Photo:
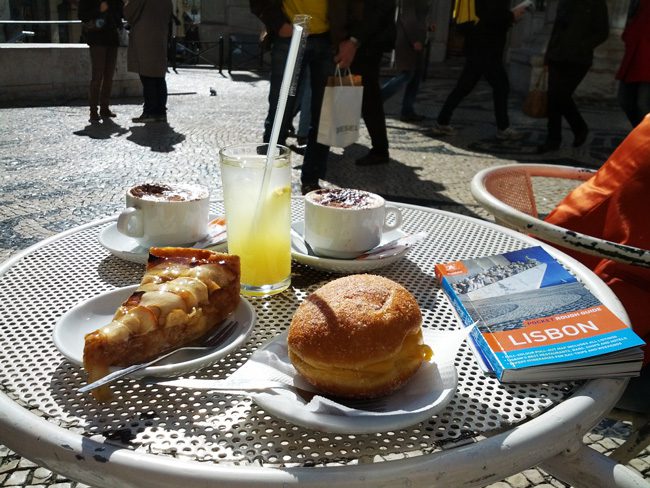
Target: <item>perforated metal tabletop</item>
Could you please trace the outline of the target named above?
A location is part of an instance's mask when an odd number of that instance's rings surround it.
[[[35,462],[94,486],[179,486],[191,479],[194,487],[219,482],[219,486],[262,486],[298,484],[313,486],[380,486],[383,479],[392,486],[448,486],[445,475],[459,480],[455,486],[485,484],[561,452],[565,447],[544,441],[537,453],[528,451],[505,465],[479,466],[502,454],[490,446],[519,428],[546,412],[551,412],[577,392],[592,391],[601,404],[587,406],[579,413],[585,425],[567,424],[579,439],[618,397],[625,381],[601,380],[587,384],[573,383],[505,385],[483,375],[467,345],[463,346],[455,359],[460,381],[455,396],[443,411],[429,420],[396,432],[358,435],[330,434],[302,428],[269,414],[245,396],[158,388],[154,391],[129,378],[114,383],[114,400],[102,405],[75,390],[86,382],[83,370],[63,358],[52,341],[51,332],[58,318],[78,302],[116,288],[138,283],[145,267],[116,258],[98,244],[98,234],[114,220],[107,219],[55,236],[29,249],[4,264],[0,278],[0,376],[0,433],[3,443]],[[433,277],[436,263],[504,252],[538,243],[522,235],[479,220],[435,210],[402,205],[405,231],[427,230],[429,237],[411,249],[405,258],[376,272],[402,284],[415,295],[423,312],[423,327],[448,330],[460,327],[454,311]],[[258,320],[250,340],[242,348],[209,367],[193,373],[197,378],[224,378],[240,367],[257,348],[286,329],[297,306],[308,294],[336,276],[293,263],[291,289],[274,297],[250,300],[256,309]],[[569,258],[555,252],[613,310],[624,318],[626,314],[612,293],[597,278]],[[450,468],[427,479],[425,472],[450,463],[456,455],[471,458],[474,451],[478,465],[470,469]],[[302,199],[293,199],[293,219],[302,220]],[[221,212],[221,203],[216,202],[213,210]]]

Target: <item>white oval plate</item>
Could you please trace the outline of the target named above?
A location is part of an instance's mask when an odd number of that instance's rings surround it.
[[[81,302],[65,313],[54,326],[53,339],[56,346],[63,355],[72,362],[81,366],[83,361],[84,338],[86,334],[110,323],[118,307],[137,289],[138,285],[134,285],[110,291]],[[222,344],[220,348],[198,356],[192,359],[176,363],[164,363],[146,368],[133,374],[132,377],[153,376],[174,376],[192,372],[215,362],[242,345],[249,337],[256,321],[256,315],[253,306],[243,296],[238,306],[228,319],[238,320],[239,326]]]
[[[305,242],[300,236],[304,236],[304,222],[300,221],[292,224],[291,249],[292,257],[296,262],[307,265],[318,270],[343,274],[350,274],[367,272],[387,266],[403,258],[408,252],[410,248],[405,249],[394,255],[376,259],[366,259],[362,260],[348,259],[325,258],[309,254]],[[381,241],[379,245],[383,245],[392,240],[409,235],[400,229],[394,229],[383,234]]]
[[[252,395],[253,400],[265,410],[274,415],[298,425],[325,432],[355,434],[384,432],[402,429],[427,420],[446,407],[455,394],[458,382],[457,372],[453,360],[455,354],[435,354],[432,361],[424,363],[417,372],[405,386],[393,394],[382,399],[383,407],[379,410],[368,412],[356,409],[353,414],[334,410],[327,413],[314,411],[312,402],[307,403],[289,390],[277,389],[270,393],[259,393]],[[285,373],[298,375],[289,360],[286,343],[287,332],[278,336],[258,350],[250,360],[254,360],[256,354],[271,354]],[[435,347],[448,332],[423,329],[424,342]]]

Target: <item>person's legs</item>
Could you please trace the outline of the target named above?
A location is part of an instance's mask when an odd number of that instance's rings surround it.
[[[639,112],[637,108],[637,102],[639,83],[627,83],[623,81],[619,81],[618,98],[619,104],[633,127],[639,124]]]
[[[300,104],[299,109],[300,114],[298,128],[296,134],[301,143],[308,137],[309,129],[311,122],[311,79],[308,66],[305,66],[303,75],[304,79],[301,81],[302,91],[299,95]]]
[[[285,65],[287,59],[290,43],[290,38],[283,38],[275,37],[272,44],[271,53],[271,65],[269,95],[268,98],[269,106],[266,118],[264,124],[264,129],[263,142],[268,142],[270,141],[273,124],[278,103]],[[293,114],[292,110],[286,110],[282,125],[278,139],[278,143],[284,145],[286,141],[287,130]],[[293,102],[287,101],[288,108],[293,108]]]
[[[638,83],[636,103],[639,117],[636,123],[636,125],[640,124],[643,119],[646,115],[650,113],[650,82],[645,82],[643,83]]]
[[[105,70],[107,48],[103,46],[97,46],[93,45],[89,47],[91,62],[91,80],[89,88],[89,105],[91,114],[90,119],[92,121],[99,120],[98,111],[98,107],[102,82],[102,77]]]
[[[387,162],[388,158],[388,143],[385,116],[381,99],[381,91],[379,81],[381,54],[376,54],[361,56],[357,55],[351,67],[351,71],[362,76],[364,88],[362,102],[362,116],[371,139],[371,143],[372,147],[370,153],[384,157],[385,161],[381,162]]]
[[[415,70],[410,72],[410,77],[407,82],[403,96],[401,111],[401,116],[412,116],[416,115],[414,107],[415,102],[419,89],[422,75],[420,70]]]
[[[167,113],[167,106],[168,92],[166,82],[166,78],[164,77],[156,78],[157,105],[157,108],[154,114],[157,117],[165,118]]]
[[[334,71],[333,51],[328,37],[308,37],[303,57],[303,63],[309,66],[312,92],[311,105],[311,126],[309,132],[306,151],[301,172],[301,180],[303,192],[318,186],[318,179],[325,177],[329,150],[329,146],[317,143],[318,126],[325,86],[328,78]]]
[[[545,143],[540,148],[540,150],[553,150],[559,148],[562,140],[562,104],[566,98],[564,90],[564,83],[563,72],[558,63],[549,62],[548,67],[548,97],[547,134]]]
[[[448,96],[437,118],[437,124],[444,126],[449,125],[453,112],[460,103],[474,88],[478,82],[482,74],[482,68],[480,64],[480,59],[476,56],[467,54],[465,64],[454,89]]]
[[[509,80],[502,61],[502,51],[493,52],[485,66],[484,73],[486,79],[491,86],[493,91],[493,99],[497,130],[502,131],[508,129],[510,125],[507,106],[509,90]]]
[[[381,88],[381,95],[382,101],[386,101],[395,95],[399,90],[403,84],[409,81],[411,74],[409,71],[401,71],[386,82]]]
[[[588,127],[572,97],[573,94],[589,70],[590,65],[579,65],[567,63],[561,66],[564,82],[561,92],[560,109],[562,114],[567,121],[574,134],[574,138],[573,147],[581,146],[586,140],[588,132]]]
[[[158,104],[157,97],[157,86],[156,78],[150,77],[144,75],[140,75],[140,79],[143,87],[143,97],[144,101],[143,106],[143,116],[153,116]]]
[[[116,116],[109,110],[110,98],[112,90],[113,78],[116,66],[117,56],[118,51],[117,46],[106,47],[106,53],[103,73],[102,74],[102,81],[100,99],[100,115],[105,116]]]

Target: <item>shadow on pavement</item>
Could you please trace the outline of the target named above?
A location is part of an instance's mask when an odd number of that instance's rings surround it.
[[[81,130],[73,132],[76,136],[85,136],[94,139],[109,139],[114,135],[118,137],[129,132],[129,130],[121,126],[110,119],[103,119],[102,121],[95,123],[91,123]]]
[[[175,150],[174,146],[181,143],[185,140],[185,135],[175,131],[168,123],[159,123],[146,124],[143,126],[131,126],[131,133],[127,139],[141,146],[148,147],[153,151],[167,153]]]

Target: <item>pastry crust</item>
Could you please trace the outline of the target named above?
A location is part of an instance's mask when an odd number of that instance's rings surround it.
[[[92,382],[108,374],[110,366],[126,366],[147,361],[168,350],[188,344],[210,332],[235,310],[240,300],[240,265],[238,256],[219,253],[201,249],[168,247],[164,248],[151,247],[146,271],[139,287],[117,310],[110,324],[86,335],[83,358],[84,368],[88,374],[88,382]],[[110,398],[109,387],[101,387],[94,390],[95,397],[101,401]]]
[[[293,318],[288,335],[289,356],[296,370],[311,383],[322,391],[335,396],[357,398],[370,398],[388,394],[403,386],[430,354],[430,349],[422,343],[421,323],[422,317],[417,301],[404,287],[386,278],[373,275],[352,275],[332,281],[314,292],[299,306]]]

